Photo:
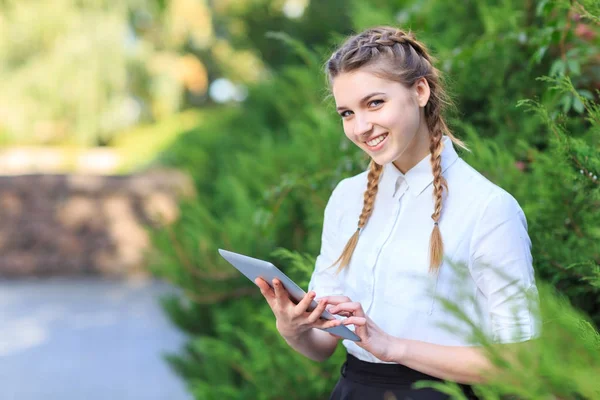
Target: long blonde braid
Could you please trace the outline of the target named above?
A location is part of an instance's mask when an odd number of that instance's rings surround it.
[[[439,221],[442,213],[443,195],[444,189],[448,191],[447,181],[442,175],[441,156],[443,148],[442,143],[442,132],[438,131],[431,135],[430,147],[431,157],[430,161],[434,178],[433,183],[434,211],[431,217],[434,222],[433,230],[430,239],[430,246],[429,255],[430,263],[429,272],[436,273],[441,265],[444,252],[444,248],[439,225]]]
[[[362,211],[359,217],[357,229],[348,241],[340,256],[333,265],[340,263],[337,271],[338,273],[344,269],[349,263],[357,244],[360,233],[367,223],[373,211],[375,199],[377,194],[379,181],[383,170],[383,167],[370,160],[367,187],[363,197],[363,206]]]

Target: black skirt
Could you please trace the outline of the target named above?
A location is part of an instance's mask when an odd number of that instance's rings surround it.
[[[411,385],[419,380],[443,381],[443,380],[420,372],[399,364],[386,364],[365,362],[349,354],[346,360],[342,366],[341,375],[329,398],[331,400],[402,400],[406,399],[419,400],[436,400],[449,399],[449,396],[431,388],[419,389],[412,389]],[[469,385],[460,385],[467,399],[477,399]]]

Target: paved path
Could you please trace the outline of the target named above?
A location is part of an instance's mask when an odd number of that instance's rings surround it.
[[[185,390],[183,381],[173,373],[162,357],[162,353],[177,353],[184,340],[184,336],[169,323],[158,302],[159,296],[175,290],[163,283],[155,281],[109,281],[93,278],[70,280],[65,279],[0,281],[0,400],[184,400],[191,399]]]

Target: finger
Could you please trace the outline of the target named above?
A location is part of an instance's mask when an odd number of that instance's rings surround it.
[[[329,305],[330,304],[336,305],[341,303],[352,302],[352,301],[349,297],[345,296],[325,296],[327,297],[323,297],[323,299],[326,299]]]
[[[362,326],[366,325],[366,323],[367,319],[365,317],[351,316],[353,317],[349,317],[342,321],[343,326],[344,325],[349,325]]]
[[[289,298],[289,294],[282,284],[279,280],[275,278],[272,282],[274,287],[275,297],[278,303],[282,305],[287,304],[287,302],[292,302]]]
[[[256,278],[254,281],[256,285],[260,288],[261,294],[269,301],[273,300],[275,295],[274,292],[267,282],[261,278]]]
[[[308,292],[303,298],[295,307],[294,314],[297,316],[303,315],[306,311],[307,312],[310,305],[316,294],[312,291]]]
[[[338,320],[320,320],[315,323],[315,324],[317,328],[323,329],[327,329],[342,325],[342,321]]]
[[[363,312],[361,304],[358,302],[350,302],[348,303],[342,303],[335,306],[329,309],[329,312],[336,314],[342,311],[350,312],[354,315],[360,316],[364,316],[364,312]]]
[[[310,324],[313,324],[320,318],[326,307],[327,303],[324,299],[321,299],[318,304],[318,305],[311,313],[308,317],[307,320]]]
[[[263,278],[257,277],[254,281],[256,285],[260,288],[265,290],[270,289],[270,286]]]
[[[346,317],[352,315],[352,313],[351,312],[343,311],[339,311],[335,314]],[[332,310],[330,309],[336,306],[335,305],[329,304],[327,304],[326,309],[328,311]],[[316,299],[317,301],[319,300],[317,299]]]

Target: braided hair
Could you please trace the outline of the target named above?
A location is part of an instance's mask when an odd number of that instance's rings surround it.
[[[433,184],[434,209],[432,214],[433,226],[429,247],[430,273],[437,273],[442,262],[444,251],[439,224],[442,214],[444,192],[448,192],[447,182],[442,175],[441,158],[443,147],[442,141],[443,135],[447,135],[455,144],[466,149],[465,144],[451,133],[442,115],[444,110],[452,104],[442,86],[440,71],[433,66],[435,59],[429,54],[425,45],[416,39],[412,32],[385,26],[369,29],[348,38],[344,44],[326,62],[325,70],[330,85],[339,74],[364,69],[382,78],[399,82],[409,88],[419,79],[425,78],[430,88],[430,98],[424,109],[427,126],[430,133],[430,147]],[[367,188],[364,194],[363,208],[359,217],[357,230],[348,241],[340,256],[333,265],[339,264],[338,272],[342,271],[349,264],[360,234],[372,213],[375,198],[377,194],[379,180],[382,174],[383,167],[370,160]]]

